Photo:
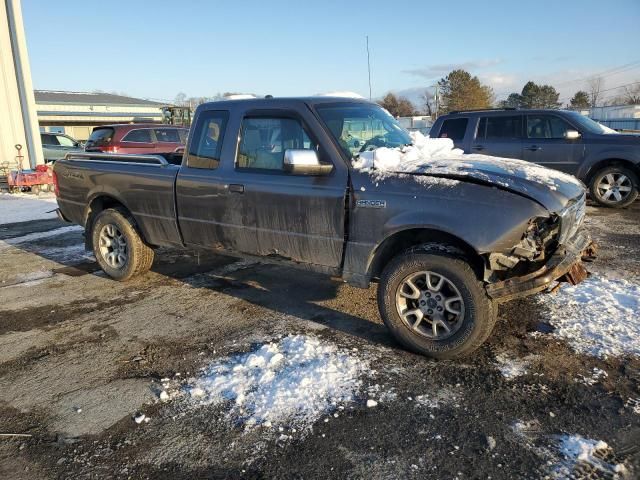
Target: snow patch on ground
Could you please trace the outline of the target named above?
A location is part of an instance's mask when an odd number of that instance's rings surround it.
[[[506,354],[498,354],[495,358],[497,367],[503,376],[509,381],[526,374],[532,359],[531,357],[519,358],[515,358],[511,357]]]
[[[230,407],[227,415],[230,421],[238,421],[248,428],[253,426],[294,425],[300,428],[308,427],[324,415],[347,403],[352,402],[362,386],[361,378],[368,369],[368,363],[348,352],[314,337],[302,335],[290,335],[279,340],[262,345],[255,351],[231,356],[214,362],[203,370],[202,375],[191,382],[186,388],[193,401],[200,405],[224,405]]]
[[[604,441],[590,439],[577,435],[548,435],[543,432],[540,424],[536,419],[527,421],[516,421],[511,427],[518,440],[537,455],[543,463],[541,467],[545,472],[544,478],[585,480],[593,478],[622,479],[629,478],[630,473],[626,466],[617,459],[612,448]]]
[[[567,341],[575,351],[603,358],[627,355],[640,355],[640,285],[623,279],[610,279],[600,276],[587,279],[578,285],[561,288],[557,294],[538,296],[536,300],[548,308],[548,318],[544,319],[556,328],[552,334]]]
[[[14,194],[2,193],[0,196],[0,224],[6,224],[36,220],[57,218],[55,211],[57,207],[56,198],[52,193],[39,195],[29,194]]]
[[[561,457],[559,464],[552,472],[553,478],[594,478],[593,474],[597,474],[599,478],[625,478],[628,472],[624,465],[611,460],[613,452],[606,442],[588,439],[578,435],[563,435],[558,438],[558,447]]]
[[[16,245],[35,241],[36,240],[57,236],[72,232],[79,232],[84,229],[78,225],[72,225],[41,232],[36,232],[21,236],[6,239],[0,242],[0,250],[11,245]]]
[[[608,377],[608,373],[605,371],[594,366],[590,375],[585,375],[579,374],[575,381],[575,382],[585,384],[583,385],[592,386],[604,379]]]
[[[416,396],[415,399],[417,406],[435,409],[445,407],[450,407],[459,408],[461,397],[454,390],[445,387],[436,392],[429,394],[424,394]]]
[[[399,148],[390,148],[382,147],[375,150],[360,153],[353,163],[354,168],[370,173],[377,180],[383,180],[388,177],[404,173],[421,173],[437,175],[446,175],[482,177],[487,175],[477,170],[484,167],[488,170],[497,170],[513,176],[522,176],[531,181],[545,185],[555,190],[561,182],[569,182],[581,186],[580,182],[573,176],[539,166],[525,161],[475,154],[465,154],[462,150],[454,148],[453,140],[446,138],[429,138],[416,131],[411,133],[412,145]],[[454,186],[459,181],[443,178],[432,177],[433,181],[445,186]],[[502,186],[509,186],[506,182]]]
[[[624,406],[629,409],[635,414],[640,415],[640,398],[628,398],[625,403]]]

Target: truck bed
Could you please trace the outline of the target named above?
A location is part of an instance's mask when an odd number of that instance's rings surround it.
[[[62,214],[70,220],[86,227],[86,222],[90,212],[92,202],[112,199],[128,207],[148,243],[155,246],[170,245],[182,245],[177,222],[175,194],[175,180],[179,170],[179,166],[168,163],[165,158],[153,155],[128,155],[94,154],[71,154],[56,163],[55,171],[58,178],[59,191],[58,202]],[[117,190],[110,186],[117,185]]]

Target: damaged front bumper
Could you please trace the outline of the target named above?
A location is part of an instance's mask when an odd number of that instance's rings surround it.
[[[588,274],[581,260],[589,260],[595,258],[597,251],[597,246],[585,232],[579,232],[568,242],[559,248],[546,264],[537,270],[528,274],[493,283],[487,285],[486,290],[489,297],[501,302],[530,295],[548,288],[555,281],[565,281],[574,285],[584,280]]]

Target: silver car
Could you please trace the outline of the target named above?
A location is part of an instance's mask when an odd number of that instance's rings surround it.
[[[46,132],[48,133],[41,133],[41,140],[43,148],[43,152],[45,163],[52,163],[63,158],[68,153],[73,153],[82,152],[84,148],[83,144],[64,134]]]

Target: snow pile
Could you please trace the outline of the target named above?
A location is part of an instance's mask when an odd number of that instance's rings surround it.
[[[517,177],[521,176],[532,182],[543,184],[555,190],[560,183],[568,182],[581,186],[580,182],[573,176],[539,166],[525,161],[475,154],[464,154],[462,150],[454,148],[453,140],[446,138],[429,138],[416,131],[410,133],[412,140],[412,145],[395,148],[380,147],[374,150],[360,153],[353,163],[354,168],[368,172],[378,179],[383,179],[394,174],[403,173],[424,173],[438,175],[473,176],[477,178],[489,177],[478,170],[494,171]]]
[[[0,196],[0,224],[4,224],[22,222],[36,220],[57,218],[54,210],[57,208],[56,197],[52,194],[42,194],[38,196],[31,194],[12,194],[2,193]]]
[[[256,425],[270,426],[274,424],[285,424],[303,427],[311,425],[324,414],[353,399],[362,386],[361,375],[369,368],[366,362],[340,350],[336,346],[322,342],[317,338],[301,335],[290,335],[276,342],[265,344],[253,352],[235,355],[215,362],[204,369],[203,375],[188,386],[186,391],[201,405],[225,403],[230,406],[229,419],[239,421],[249,427]]]
[[[608,459],[612,456],[613,452],[606,442],[587,439],[579,435],[563,435],[559,437],[558,449],[562,458],[552,475],[555,478],[594,478],[592,475],[596,473],[599,479],[601,475],[605,478],[625,478],[628,472],[623,464],[611,463]]]
[[[603,358],[611,356],[640,355],[640,285],[626,280],[608,279],[604,277],[590,277],[578,285],[561,288],[556,295],[545,295],[537,297],[538,302],[547,307],[549,316],[546,320],[555,327],[553,334],[567,341],[573,349],[580,353],[584,353]]]

